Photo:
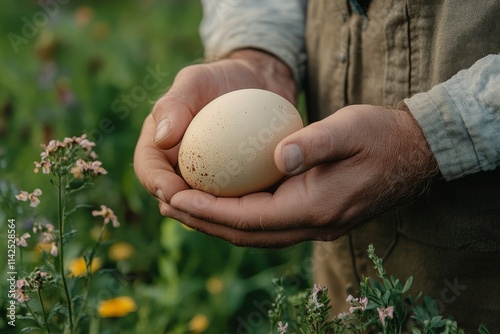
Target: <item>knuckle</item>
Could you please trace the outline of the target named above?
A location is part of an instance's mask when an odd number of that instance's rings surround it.
[[[169,216],[171,212],[170,207],[171,209],[170,205],[167,204],[159,200],[158,199],[159,210],[162,216],[168,217]]]

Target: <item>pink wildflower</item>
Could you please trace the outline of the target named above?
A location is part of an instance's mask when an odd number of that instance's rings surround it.
[[[35,162],[35,173],[37,173],[41,167],[45,174],[49,174],[52,168],[57,169],[64,168],[64,170],[68,167],[66,163],[76,157],[80,150],[74,150],[77,146],[81,148],[86,152],[86,156],[90,156],[91,159],[95,160],[96,154],[92,150],[95,144],[87,139],[85,134],[80,137],[65,137],[63,141],[54,140],[50,140],[47,145],[43,144],[41,145],[44,151],[40,154],[41,158],[41,162]],[[90,163],[88,163],[90,169],[92,169],[97,175],[98,173],[105,174],[104,170],[94,170]],[[60,149],[65,150],[59,155],[54,154]],[[74,168],[71,172],[75,173],[78,171]],[[55,159],[51,159],[52,156]]]
[[[27,239],[31,237],[32,236],[28,233],[24,233],[21,237],[16,237],[16,245],[19,247],[26,247],[28,246],[26,240]]]
[[[45,243],[49,243],[55,241],[56,239],[54,232],[54,227],[52,224],[48,223],[47,222],[44,226],[40,223],[35,223],[32,229],[33,233],[37,233],[40,232],[41,234],[40,238],[40,242]]]
[[[310,298],[315,306],[316,309],[320,308],[324,306],[324,304],[319,302],[318,299],[318,294],[324,292],[326,288],[321,286],[317,284],[314,284],[312,292]]]
[[[368,300],[366,297],[362,298],[355,298],[351,295],[349,295],[346,300],[346,302],[352,305],[349,309],[349,313],[353,313],[358,310],[363,311],[361,312],[365,311],[368,304]]]
[[[101,174],[103,175],[107,174],[107,171],[101,166],[103,162],[97,161],[87,162],[81,159],[78,159],[75,164],[75,166],[71,169],[71,173],[73,174],[75,178],[79,178],[83,177],[84,173],[88,171],[92,171],[95,175]]]
[[[351,314],[347,312],[342,312],[338,314],[336,318],[340,320],[348,318],[348,316]]]
[[[65,147],[74,142],[74,139],[71,137],[65,137],[63,140],[63,142],[61,144],[62,147]]]
[[[57,150],[61,145],[61,143],[59,141],[55,140],[50,140],[48,144],[49,145],[42,145],[42,148],[44,148],[44,152],[41,153],[41,155],[42,159],[43,159],[49,155],[50,155],[50,153],[57,151]]]
[[[18,281],[17,279],[16,286],[15,299],[16,299],[21,303],[29,300],[30,299],[28,295],[24,292],[25,288],[24,290],[25,287],[29,287],[29,284],[27,280],[25,279],[19,279]]]
[[[84,138],[80,141],[79,145],[83,148],[87,150],[85,151],[90,151],[94,146],[95,148],[95,143],[92,142],[85,138]]]
[[[48,232],[42,232],[40,239],[40,242],[45,243],[49,243],[55,240],[55,236],[54,233]]]
[[[19,289],[21,289],[26,286],[29,286],[29,284],[27,280],[25,279],[18,279],[16,283],[16,287]]]
[[[107,172],[102,166],[101,168],[102,162],[100,161],[93,161],[91,164],[91,168],[90,168],[94,173],[96,175],[100,174],[104,175],[108,173]]]
[[[26,191],[20,191],[22,192],[18,195],[15,195],[16,199],[20,201],[27,201],[28,199],[28,195],[30,194]]]
[[[33,233],[37,233],[38,231],[42,231],[42,224],[38,222],[36,222],[35,224],[34,222],[32,229]]]
[[[389,306],[386,308],[377,308],[378,313],[380,321],[381,321],[382,325],[385,325],[385,320],[386,318],[393,319],[394,306]]]
[[[112,220],[112,226],[116,228],[120,226],[117,217],[111,209],[104,205],[101,205],[101,210],[96,210],[92,211],[92,215],[95,217],[99,216],[104,217],[104,224],[108,224],[110,220],[111,222]]]
[[[52,165],[50,161],[48,160],[43,160],[40,162],[34,162],[35,166],[34,171],[34,173],[38,173],[39,169],[42,168],[43,175],[44,174],[49,174],[51,171],[51,167]]]
[[[41,194],[42,196],[42,192],[41,190],[37,188],[31,194],[30,193],[28,197],[31,203],[30,204],[31,207],[35,207],[39,205],[40,204],[40,200],[38,198]]]
[[[84,175],[84,171],[82,162],[84,161],[80,159],[74,164],[76,165],[72,167],[71,172],[75,178],[82,178]]]
[[[15,196],[17,200],[24,201],[28,201],[28,199],[31,203],[30,204],[31,207],[35,207],[39,205],[41,201],[37,198],[41,195],[42,195],[42,191],[41,190],[37,188],[31,193],[29,193],[25,191],[21,191],[21,193],[20,194]]]
[[[285,334],[287,332],[288,324],[286,321],[284,324],[280,321],[278,323],[278,333],[281,334]]]
[[[58,249],[56,243],[57,242],[53,242],[52,241],[51,246],[50,254],[55,257],[58,255]]]
[[[55,140],[50,140],[48,144],[47,145],[43,144],[41,145],[44,150],[41,154],[40,152],[41,160],[42,160],[41,163],[46,162],[48,161],[44,160],[49,157],[51,153],[56,152],[61,145],[61,144],[59,141]],[[37,164],[35,161],[35,165]],[[38,166],[37,166],[38,168],[40,167]],[[36,170],[35,173],[37,172]]]

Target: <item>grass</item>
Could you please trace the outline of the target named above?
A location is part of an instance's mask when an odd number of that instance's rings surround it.
[[[100,319],[87,324],[94,330],[101,330],[111,323],[123,332],[182,333],[189,331],[190,322],[197,315],[206,315],[209,325],[205,333],[223,333],[251,327],[255,333],[267,333],[267,321],[263,309],[272,289],[271,278],[285,274],[299,277],[304,286],[309,285],[309,277],[300,269],[309,245],[305,244],[286,251],[267,251],[236,248],[222,241],[186,229],[176,222],[160,216],[155,200],[144,190],[135,177],[132,165],[134,147],[144,118],[150,111],[156,99],[166,91],[177,73],[184,66],[201,61],[204,53],[197,33],[202,11],[198,1],[167,0],[86,2],[48,1],[43,5],[27,0],[4,0],[2,4],[0,34],[0,149],[0,230],[6,229],[7,219],[12,217],[19,220],[20,230],[30,214],[12,201],[12,192],[21,189],[31,191],[36,187],[50,188],[47,179],[33,173],[33,161],[38,160],[41,143],[85,133],[98,144],[96,150],[109,175],[96,182],[97,191],[74,198],[78,202],[87,202],[95,206],[105,202],[114,209],[123,224],[104,250],[105,268],[116,270],[112,280],[96,278],[90,294],[94,301],[126,292],[134,297],[139,306],[137,312],[120,319]],[[77,235],[68,256],[77,256],[90,242],[91,227],[74,219],[75,228],[87,233]],[[130,258],[116,262],[110,259],[106,252],[116,242],[125,242],[133,246],[134,252]],[[54,221],[54,203],[44,201],[37,210],[37,214]],[[145,87],[144,78],[155,73],[157,85]],[[0,330],[9,331],[6,319],[0,317]],[[0,247],[5,250],[5,237],[1,236]],[[6,308],[6,299],[1,296],[2,310]],[[7,283],[2,279],[1,292]],[[6,270],[1,266],[2,277]]]

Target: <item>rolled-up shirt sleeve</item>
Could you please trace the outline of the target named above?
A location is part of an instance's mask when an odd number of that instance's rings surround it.
[[[303,0],[202,0],[203,10],[203,17],[200,27],[200,35],[203,41],[207,60],[212,60],[222,58],[234,50],[245,48],[254,48],[263,50],[276,56],[288,65],[293,72],[296,82],[300,85],[304,76],[306,58],[304,33],[305,29],[305,20],[307,1]]]
[[[449,80],[434,87],[430,91],[414,95],[404,101],[421,127],[435,157],[438,163],[442,174],[446,180],[451,180],[482,171],[490,171],[500,166],[500,55],[490,55],[479,60],[468,69],[460,71]]]

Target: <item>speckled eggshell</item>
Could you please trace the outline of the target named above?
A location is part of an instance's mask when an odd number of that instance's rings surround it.
[[[179,155],[179,169],[186,182],[193,188],[207,192],[217,196],[230,197],[238,197],[246,194],[263,190],[275,184],[284,176],[277,168],[274,161],[274,151],[276,146],[282,139],[303,127],[300,115],[294,106],[284,98],[276,94],[265,90],[255,89],[243,89],[230,92],[217,98],[209,103],[195,116],[185,133],[180,146]]]

